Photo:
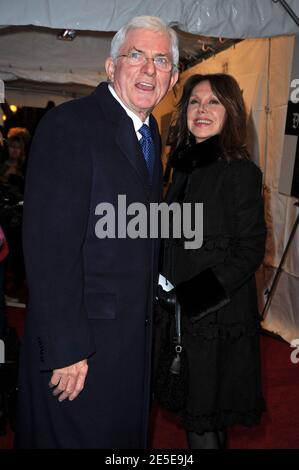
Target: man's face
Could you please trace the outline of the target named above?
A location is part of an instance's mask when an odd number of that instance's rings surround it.
[[[163,98],[166,94],[175,84],[178,78],[178,72],[174,73],[157,69],[152,59],[148,60],[144,63],[140,65],[130,65],[127,60],[127,57],[119,57],[114,64],[110,56],[106,61],[106,70],[108,77],[111,81],[116,92],[126,106],[134,112],[144,121],[153,109]],[[126,38],[118,54],[126,54],[132,50],[143,51],[146,57],[153,58],[156,56],[166,56],[172,62],[171,46],[169,37],[165,33],[140,28],[131,30],[127,33]]]

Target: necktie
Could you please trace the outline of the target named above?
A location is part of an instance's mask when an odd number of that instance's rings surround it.
[[[143,124],[139,131],[142,136],[140,140],[140,144],[143,152],[145,161],[148,169],[149,174],[151,180],[153,173],[155,155],[153,139],[152,138],[150,128],[145,124]]]

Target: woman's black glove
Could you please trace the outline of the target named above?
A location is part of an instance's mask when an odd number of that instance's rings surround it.
[[[170,291],[166,291],[160,286],[162,285],[158,285],[156,295],[156,299],[158,303],[163,309],[172,314],[175,314],[175,310],[176,298],[175,290],[173,289]]]

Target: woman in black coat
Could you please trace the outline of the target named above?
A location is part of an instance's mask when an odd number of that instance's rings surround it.
[[[255,273],[263,259],[266,234],[263,211],[261,170],[250,160],[246,147],[246,113],[241,91],[235,79],[228,75],[215,74],[211,75],[193,75],[187,80],[179,106],[176,137],[176,148],[171,157],[171,163],[174,169],[173,180],[166,198],[168,203],[203,203],[203,244],[199,249],[186,248],[184,237],[165,240],[162,273],[175,287],[175,294],[182,307],[183,342],[189,365],[188,395],[186,405],[181,413],[182,423],[187,432],[190,448],[220,448],[224,446],[227,427],[237,424],[249,426],[257,424],[264,409],[264,402],[261,387],[259,341],[259,323],[255,279]],[[174,295],[172,290],[168,300]]]

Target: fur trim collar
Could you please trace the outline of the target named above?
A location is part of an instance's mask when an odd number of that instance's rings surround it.
[[[170,157],[171,166],[178,170],[185,172],[190,173],[193,169],[210,165],[216,161],[220,158],[222,153],[220,147],[219,137],[220,136],[216,135],[200,143],[194,144],[190,146],[179,146]]]

